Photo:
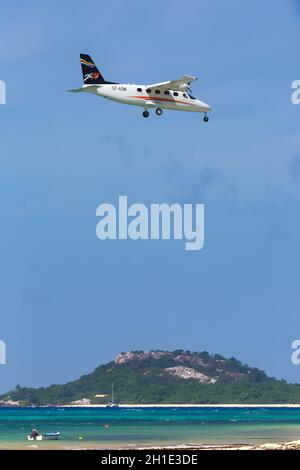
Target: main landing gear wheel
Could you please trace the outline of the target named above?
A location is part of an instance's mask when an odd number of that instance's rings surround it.
[[[146,109],[143,113],[143,117],[146,118],[150,117],[149,116],[149,113]]]
[[[156,114],[159,116],[162,115],[162,109],[161,108],[157,108],[156,110]]]
[[[206,114],[203,119],[205,123],[206,121],[206,124],[209,120],[209,118]]]

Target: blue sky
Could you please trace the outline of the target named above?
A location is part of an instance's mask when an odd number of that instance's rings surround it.
[[[236,357],[277,377],[300,382],[300,368],[290,364],[291,342],[300,337],[300,223],[299,214],[300,192],[300,106],[291,105],[291,83],[300,77],[298,54],[300,39],[300,3],[295,0],[196,0],[184,5],[178,1],[153,2],[149,4],[133,1],[99,2],[95,0],[65,2],[29,0],[23,5],[14,1],[2,6],[0,21],[0,78],[7,82],[7,104],[0,107],[0,189],[1,233],[0,301],[1,315],[0,339],[6,340],[8,365],[0,367],[0,390],[4,392],[18,384],[32,386],[64,382],[89,371],[122,351],[140,349],[176,349],[203,350]],[[185,252],[182,242],[152,241],[99,241],[95,235],[97,205],[103,202],[116,203],[120,194],[127,194],[130,202],[204,202],[206,207],[206,246],[201,252]],[[162,117],[142,118],[140,108],[123,106],[91,96],[66,93],[67,89],[79,86],[82,81],[77,52],[91,53],[105,78],[113,81],[148,83],[176,78],[184,73],[199,75],[193,93],[214,108],[208,126],[195,114],[165,112]]]

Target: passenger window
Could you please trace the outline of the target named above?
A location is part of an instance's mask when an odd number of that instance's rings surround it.
[[[146,91],[147,93],[151,93],[152,89],[151,91],[151,88],[147,88]]]
[[[142,92],[142,88],[137,88],[138,93],[139,92]]]
[[[170,95],[170,93],[167,89],[164,93],[166,95]]]
[[[183,97],[186,98],[187,98],[187,96],[184,92],[183,94]]]
[[[174,96],[178,96],[178,92],[175,91],[174,94]]]
[[[157,94],[160,94],[160,90],[156,89],[158,90],[155,90],[156,95]]]

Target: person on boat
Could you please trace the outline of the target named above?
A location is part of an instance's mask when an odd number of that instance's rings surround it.
[[[37,430],[33,428],[30,434],[30,437],[34,439],[36,439],[37,436],[39,436],[39,432]]]

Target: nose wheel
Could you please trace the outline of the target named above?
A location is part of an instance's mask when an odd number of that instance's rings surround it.
[[[146,110],[144,110],[143,115],[144,118],[148,118],[149,116],[149,112]]]
[[[203,120],[206,124],[209,120],[209,117],[205,114],[204,118],[203,119]]]
[[[162,109],[161,108],[157,108],[156,110],[156,114],[159,116],[162,115]]]

